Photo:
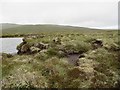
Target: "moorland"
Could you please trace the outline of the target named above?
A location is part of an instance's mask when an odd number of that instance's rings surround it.
[[[120,86],[120,58],[119,60],[120,47],[119,45],[120,43],[118,38],[120,35],[117,30],[104,30],[88,28],[80,27],[65,26],[57,25],[27,25],[7,24],[3,24],[1,37],[5,38],[5,37],[9,38],[10,37],[23,37],[23,42],[16,47],[18,51],[15,55],[3,53],[1,53],[2,59],[1,65],[2,71],[1,75],[2,73],[1,81],[2,79],[2,85],[1,83],[2,88],[119,88]]]

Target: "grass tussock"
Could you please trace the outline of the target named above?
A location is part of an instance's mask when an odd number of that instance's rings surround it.
[[[26,54],[20,55],[15,55],[13,56],[5,54],[2,54],[2,87],[5,88],[15,88],[13,87],[22,88],[118,88],[120,84],[119,82],[120,78],[120,65],[119,56],[118,54],[120,51],[117,39],[117,33],[112,31],[111,32],[103,31],[103,33],[99,32],[91,33],[90,32],[86,33],[68,33],[60,34],[62,33],[52,34],[44,34],[48,36],[47,37],[45,36],[41,38],[27,38],[27,42],[31,44],[31,45],[38,42],[41,42],[49,45],[49,48],[41,50],[39,52],[32,54],[24,55]],[[70,55],[74,55],[75,54],[80,55],[82,54],[83,56],[78,58],[77,65],[71,65],[69,62],[68,56]],[[104,46],[94,49],[92,48],[91,42],[96,39],[102,39],[103,45]],[[61,40],[57,44],[56,42],[52,40],[57,37]]]

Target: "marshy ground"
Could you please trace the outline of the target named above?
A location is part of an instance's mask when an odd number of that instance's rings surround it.
[[[35,34],[31,35],[33,34],[26,35],[24,40],[22,44],[17,46],[18,52],[18,54],[11,56],[13,55],[6,54],[2,54],[2,88],[12,88],[16,87],[21,88],[119,88],[120,86],[120,62],[119,58],[120,48],[118,40],[118,32],[116,31],[103,31],[99,32],[89,31],[91,32],[86,32],[82,33],[78,32],[67,32],[63,33],[63,32]]]

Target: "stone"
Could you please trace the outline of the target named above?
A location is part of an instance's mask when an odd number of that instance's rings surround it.
[[[32,46],[31,48],[30,46],[30,51],[31,53],[35,53],[40,52],[40,49],[36,47]]]
[[[41,50],[40,53],[47,53],[47,49],[43,49],[45,50]]]
[[[93,49],[95,49],[99,48],[103,46],[103,42],[102,39],[96,39],[92,41],[92,45]]]
[[[24,41],[24,40],[23,38],[23,42],[18,45],[16,49],[19,51],[20,51],[22,46],[28,42]]]
[[[35,43],[34,46],[41,49],[46,49],[50,46],[47,44],[45,44],[41,42],[39,43]]]
[[[81,58],[85,57],[86,54],[81,54],[80,53],[79,58]]]
[[[53,38],[53,42],[56,44],[61,44],[61,39],[57,37],[54,39]]]
[[[20,52],[21,50],[21,53],[29,53],[30,52],[30,48],[29,44],[26,44],[22,45]]]

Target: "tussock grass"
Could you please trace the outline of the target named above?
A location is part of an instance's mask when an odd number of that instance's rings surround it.
[[[119,53],[118,35],[116,31],[102,31],[76,32],[71,31],[69,32],[66,31],[65,33],[61,32],[48,33],[44,33],[45,37],[40,38],[27,38],[27,42],[29,42],[32,46],[32,44],[40,42],[49,44],[49,48],[47,49],[42,50],[39,52],[34,54],[28,55],[16,55],[12,56],[3,54],[2,71],[2,82],[3,80],[2,87],[5,88],[11,88],[15,87],[20,88],[68,88],[114,88],[119,86],[118,82],[120,78],[120,64],[119,57],[118,53]],[[78,65],[76,66],[69,64],[67,56],[67,54],[72,52],[73,55],[75,53],[80,54],[82,53],[85,57],[79,58]],[[92,47],[91,42],[95,39],[102,39],[103,43],[103,47],[98,48],[93,50]],[[61,42],[60,44],[55,43],[54,44],[53,39],[57,37],[58,37],[60,38]],[[24,27],[27,28],[27,26]],[[41,35],[40,32],[39,35]]]

